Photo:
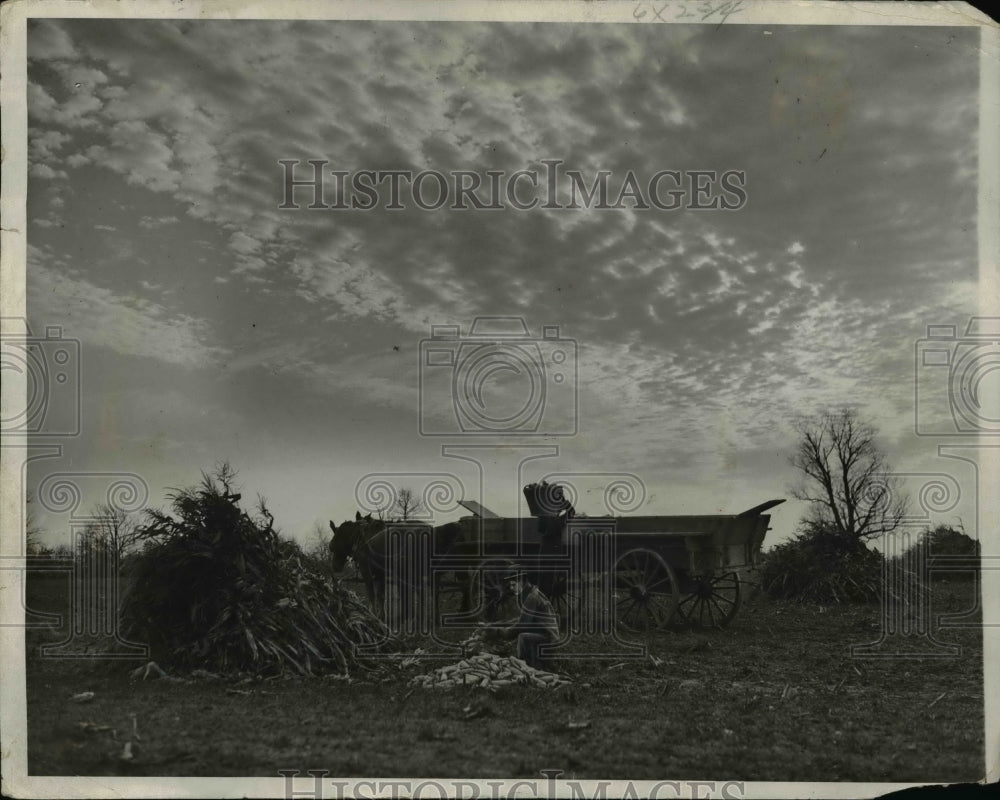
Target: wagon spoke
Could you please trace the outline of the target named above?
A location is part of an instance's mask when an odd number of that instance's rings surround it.
[[[698,600],[698,596],[694,594],[690,594],[682,600],[681,600],[679,604],[679,608],[683,611],[686,604],[695,602]]]
[[[434,620],[435,630],[439,633],[449,628],[462,629],[476,619],[475,609],[467,608],[467,601],[472,602],[468,596],[473,585],[470,577],[457,571],[446,573],[437,572],[433,574]]]
[[[515,612],[515,599],[508,590],[502,576],[509,570],[509,566],[505,560],[493,558],[481,562],[474,576],[476,589],[473,593],[473,604],[484,619],[491,622],[513,616]]]
[[[656,627],[664,626],[668,620],[668,613],[671,609],[671,604],[664,595],[654,595],[650,607],[655,618]]]
[[[580,623],[580,613],[584,591],[582,585],[578,582],[571,582],[565,574],[553,583],[553,591],[549,598],[552,602],[555,610],[560,619],[561,623],[565,623],[567,630],[576,630]]]
[[[651,630],[665,625],[675,613],[678,597],[677,582],[670,567],[656,551],[644,549],[636,549],[626,553],[619,558],[615,568],[615,590],[613,600],[614,607],[613,612],[615,618],[624,629],[635,631]]]
[[[644,560],[643,565],[643,579],[645,584],[650,585],[658,575],[662,575],[655,560],[650,556],[653,554],[649,554]]]
[[[630,627],[634,627],[635,617],[634,613],[636,606],[636,602],[634,601],[620,612],[621,616],[621,621]]]
[[[703,627],[723,628],[734,618],[740,603],[740,580],[738,574],[734,572],[715,577],[702,577],[695,579],[694,591],[678,604],[680,613],[688,624]]]
[[[708,601],[703,602],[704,607],[708,612],[711,627],[716,627],[716,620],[711,597],[706,600]]]

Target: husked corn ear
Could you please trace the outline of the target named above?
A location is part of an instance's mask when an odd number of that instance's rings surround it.
[[[569,684],[569,680],[559,675],[532,668],[523,661],[512,657],[502,657],[488,653],[481,653],[453,664],[441,667],[430,673],[416,676],[410,680],[409,685],[440,688],[449,688],[460,685],[491,689],[512,685],[533,686],[541,688],[554,688]]]

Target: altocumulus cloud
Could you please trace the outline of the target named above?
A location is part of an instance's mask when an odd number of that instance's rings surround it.
[[[532,325],[554,324],[579,341],[582,405],[596,422],[593,444],[626,454],[684,442],[697,449],[720,408],[733,415],[732,445],[753,453],[795,411],[851,400],[901,413],[912,396],[910,349],[924,324],[975,309],[975,185],[978,57],[974,30],[906,28],[761,27],[423,23],[44,20],[29,29],[32,189],[40,199],[60,195],[80,230],[63,233],[50,216],[36,234],[29,297],[39,310],[69,309],[75,326],[105,346],[197,367],[238,354],[238,372],[270,369],[300,375],[309,391],[333,393],[346,403],[411,406],[414,370],[381,357],[400,341],[411,351],[434,322],[467,323],[478,314],[523,314]],[[514,171],[554,158],[590,177],[603,170],[649,176],[662,169],[745,171],[748,203],[736,213],[535,210],[530,212],[282,211],[281,159],[327,159],[331,169]],[[79,238],[99,224],[133,231],[131,245],[104,261],[74,262],[70,278],[59,273]],[[88,205],[78,195],[85,186],[107,187],[107,197]],[[624,426],[642,420],[642,435]]]

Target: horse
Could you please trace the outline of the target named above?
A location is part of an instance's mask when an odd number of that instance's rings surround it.
[[[396,564],[389,564],[389,527],[383,522],[356,512],[355,520],[343,522],[339,527],[329,521],[333,536],[329,545],[334,573],[342,572],[349,557],[353,559],[364,582],[371,607],[387,617],[388,577],[393,566],[396,577],[402,618],[410,618],[414,607],[413,599],[419,587],[418,583],[427,578],[425,565],[415,565],[417,570],[410,570],[404,554],[400,553]],[[455,522],[433,528],[432,536],[433,554],[444,555],[452,552],[462,535],[461,527]],[[457,585],[462,594],[462,610],[467,611],[470,605],[470,584],[457,575]]]
[[[342,523],[338,528],[331,519],[329,525],[333,535],[329,544],[332,570],[336,574],[342,573],[349,558],[353,558],[364,583],[370,604],[375,608],[376,588],[379,595],[384,594],[383,586],[385,575],[385,570],[377,571],[373,569],[374,558],[369,556],[369,541],[377,531],[378,522],[369,514],[365,517],[361,516],[360,512],[356,512],[355,520]]]

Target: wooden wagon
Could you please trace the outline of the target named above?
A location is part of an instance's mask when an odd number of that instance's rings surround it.
[[[474,502],[462,503],[473,514],[459,521],[463,534],[449,556],[474,574],[479,589],[477,612],[492,620],[511,612],[515,605],[503,578],[513,564],[531,574],[566,619],[572,619],[577,626],[593,630],[595,615],[628,631],[643,631],[675,624],[720,628],[729,624],[739,610],[744,574],[758,564],[762,544],[769,527],[770,509],[785,501],[773,500],[734,515],[586,517],[539,516],[502,519]]]

